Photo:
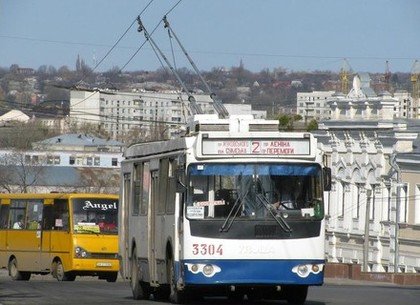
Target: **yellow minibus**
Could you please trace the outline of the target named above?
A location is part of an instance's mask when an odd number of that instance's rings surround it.
[[[119,270],[118,251],[118,196],[109,194],[69,193],[26,194],[0,194],[0,268],[7,268],[12,280],[29,280],[32,274],[51,274],[59,281],[74,281],[76,276],[95,276],[113,283],[117,280]]]

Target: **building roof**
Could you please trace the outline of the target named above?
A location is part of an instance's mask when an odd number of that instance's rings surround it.
[[[80,146],[112,146],[123,147],[126,145],[123,143],[115,140],[109,139],[104,139],[97,137],[85,134],[80,134],[75,133],[71,134],[66,134],[57,136],[41,141],[33,143],[36,145],[47,145]]]
[[[29,121],[30,119],[30,117],[21,111],[19,110],[11,110],[5,113],[0,116],[0,124],[5,124],[14,121],[24,122],[25,123]]]

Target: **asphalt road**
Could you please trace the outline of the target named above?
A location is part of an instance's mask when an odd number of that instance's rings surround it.
[[[137,301],[132,299],[131,292],[128,282],[124,282],[120,279],[115,283],[110,283],[91,277],[77,277],[75,282],[59,282],[49,276],[33,276],[29,282],[17,281],[12,281],[3,270],[0,274],[0,305],[56,305],[60,304],[79,305],[99,304],[103,305],[128,304],[155,304],[169,304],[169,303],[147,300]],[[420,286],[399,286],[392,284],[382,284],[367,282],[332,280],[327,279],[325,285],[321,287],[310,287],[306,305],[352,305],[356,304],[383,305],[391,304],[400,305],[420,305]],[[284,301],[247,301],[237,302],[229,301],[225,298],[205,298],[204,300],[189,304],[211,305],[216,304],[220,305],[227,304],[246,304],[250,305],[263,304],[288,304]]]

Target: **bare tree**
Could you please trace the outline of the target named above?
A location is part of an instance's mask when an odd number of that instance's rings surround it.
[[[88,192],[103,193],[118,193],[119,183],[119,171],[114,169],[109,169],[87,168],[77,168],[80,172],[81,178],[81,183],[84,187],[84,191]]]
[[[25,152],[17,150],[7,153],[0,157],[0,188],[8,192],[13,192],[15,191],[23,193],[27,193],[30,187],[41,181],[44,173],[43,161],[35,160],[29,160],[25,158]]]
[[[0,138],[0,143],[1,147],[13,148],[20,150],[31,149],[32,143],[38,141],[43,140],[56,134],[56,132],[49,130],[38,122],[33,122],[23,123],[15,122],[10,130],[4,130]]]

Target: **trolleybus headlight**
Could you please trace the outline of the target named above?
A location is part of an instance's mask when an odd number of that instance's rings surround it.
[[[189,271],[193,273],[193,274],[197,274],[201,273],[205,276],[207,277],[211,277],[220,272],[221,272],[221,268],[218,266],[213,264],[187,263],[186,262],[187,270]]]
[[[75,250],[75,257],[80,258],[86,258],[90,255],[89,254],[86,250],[81,247],[76,247]]]
[[[191,267],[191,271],[194,273],[196,273],[200,270],[197,269],[199,269],[197,264],[193,264]]]
[[[298,274],[301,276],[306,276],[308,272],[308,266],[306,265],[299,265],[298,268]]]
[[[293,267],[292,271],[301,277],[304,278],[308,277],[311,273],[314,274],[319,274],[323,269],[323,264],[302,264],[294,267]]]
[[[203,274],[207,276],[211,276],[209,275],[213,274],[214,270],[213,266],[209,264],[208,264],[204,266],[203,269]]]

